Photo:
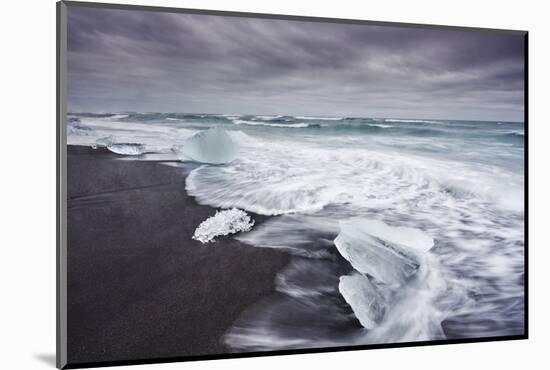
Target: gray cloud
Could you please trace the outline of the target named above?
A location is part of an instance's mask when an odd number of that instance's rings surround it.
[[[230,17],[74,7],[69,7],[68,24],[69,110],[74,111],[153,111],[223,113],[333,115],[457,119],[522,120],[524,88],[523,35],[502,32],[443,30]]]

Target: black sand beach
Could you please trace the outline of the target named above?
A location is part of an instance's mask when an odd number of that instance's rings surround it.
[[[135,360],[225,353],[229,351],[222,342],[222,337],[243,310],[274,291],[274,277],[288,261],[287,255],[277,250],[250,247],[228,237],[204,246],[190,237],[201,222],[215,213],[215,209],[197,204],[185,191],[185,170],[153,162],[117,160],[121,156],[105,151],[82,147],[68,146],[68,355],[70,364],[131,359]],[[263,220],[255,215],[257,223]]]

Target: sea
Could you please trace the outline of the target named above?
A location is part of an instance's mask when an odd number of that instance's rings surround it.
[[[247,232],[230,235],[255,248],[276,248],[290,255],[290,262],[275,278],[276,293],[248,308],[222,338],[228,347],[237,352],[261,351],[504,336],[523,335],[525,328],[525,203],[525,139],[523,122],[503,122],[392,118],[330,117],[275,115],[155,113],[69,113],[67,120],[67,144],[109,148],[123,160],[150,160],[174,166],[194,165],[186,180],[186,191],[200,203],[220,210],[233,208],[270,217]],[[228,143],[201,141],[201,149],[223,157],[215,163],[202,163],[183,149],[208,129],[222,131],[229,139]],[[231,146],[232,158],[223,161],[225,145]],[[215,244],[205,244],[204,248],[216,248]]]

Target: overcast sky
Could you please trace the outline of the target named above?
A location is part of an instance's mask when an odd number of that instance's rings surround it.
[[[523,36],[504,32],[457,31],[230,17],[75,7],[68,7],[68,66],[69,72],[68,107],[71,112],[165,112],[263,114],[493,120],[523,121]]]

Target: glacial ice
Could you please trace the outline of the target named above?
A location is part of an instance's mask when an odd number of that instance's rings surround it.
[[[238,150],[238,146],[222,128],[216,126],[208,130],[199,132],[184,141],[182,145],[176,148],[181,160],[186,160],[190,159],[197,162],[212,164],[222,164],[231,162],[237,158]]]
[[[106,137],[102,137],[98,138],[92,146],[94,149],[101,148],[106,148],[113,143],[113,137],[114,136],[110,135]]]
[[[434,244],[433,238],[426,234],[426,233],[419,229],[407,227],[392,227],[380,221],[374,220],[361,220],[360,223],[361,227],[371,235],[387,241],[387,242],[401,245],[420,252],[426,252],[432,248]]]
[[[353,219],[340,222],[340,232],[334,242],[341,255],[352,264],[355,270],[373,277],[379,281],[393,286],[400,285],[407,281],[420,268],[419,255],[429,250],[433,245],[433,239],[420,230],[403,227],[391,227],[380,221],[360,219]]]
[[[340,232],[334,242],[341,255],[348,260],[356,271],[350,275],[340,277],[339,290],[341,294],[352,309],[355,315],[363,327],[372,330],[380,324],[386,313],[386,307],[391,306],[396,294],[409,291],[410,284],[417,284],[426,277],[426,267],[428,263],[426,252],[433,247],[434,241],[429,235],[418,229],[403,227],[392,227],[380,221],[357,218],[340,222]],[[414,281],[410,278],[414,275],[418,277]]]
[[[374,329],[384,316],[386,308],[386,303],[385,299],[372,282],[366,277],[356,272],[351,275],[341,276],[339,284],[339,290],[346,301],[351,307],[355,315],[363,327],[370,329]]]
[[[254,220],[251,220],[250,216],[245,212],[235,208],[222,211],[217,211],[215,215],[202,222],[197,228],[192,238],[199,241],[204,244],[214,240],[215,237],[233,234],[243,231],[249,231],[254,224]]]
[[[126,155],[140,155],[146,153],[146,147],[144,144],[128,143],[111,143],[107,145],[107,149],[117,154]]]

